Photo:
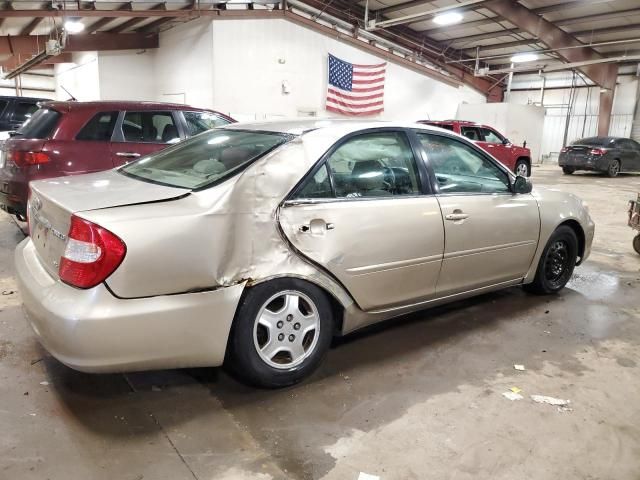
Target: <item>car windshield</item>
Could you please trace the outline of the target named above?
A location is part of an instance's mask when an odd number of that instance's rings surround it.
[[[292,138],[290,135],[268,132],[215,129],[203,133],[167,149],[129,164],[119,170],[120,172],[144,181],[182,188],[197,189],[210,186],[236,174],[255,160]]]

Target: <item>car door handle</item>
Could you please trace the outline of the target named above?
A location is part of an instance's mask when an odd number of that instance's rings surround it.
[[[451,221],[457,221],[466,219],[470,216],[469,215],[464,213],[450,213],[452,214],[447,214],[445,217],[446,220]]]
[[[141,156],[141,154],[133,152],[118,152],[117,151],[116,156],[120,157],[131,158],[137,158]]]
[[[321,219],[312,219],[309,224],[300,225],[299,230],[301,233],[305,233],[309,232],[314,233],[322,233],[326,230],[331,230],[335,229],[335,225],[332,223],[327,223]]]

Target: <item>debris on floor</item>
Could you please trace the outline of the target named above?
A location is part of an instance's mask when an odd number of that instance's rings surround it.
[[[526,370],[524,365],[518,364],[514,364],[514,369],[520,371],[524,371]]]
[[[380,480],[380,477],[376,475],[373,475],[362,472],[360,472],[357,480]]]
[[[15,291],[11,290],[4,290],[6,291],[2,291],[2,295],[9,296],[7,295],[11,295],[15,293]]]
[[[158,386],[154,385],[153,385],[151,387],[151,391],[155,392],[159,392],[163,390]]]
[[[512,387],[511,386],[510,391],[512,391],[514,393],[519,393],[523,391],[518,387],[514,387],[516,386]]]
[[[531,399],[535,402],[540,403],[544,403],[556,406],[563,407],[568,407],[570,400],[561,399],[548,396],[540,395],[531,395]]]
[[[506,391],[508,392],[503,392],[502,395],[506,398],[512,401],[519,400],[523,399],[524,397],[519,393],[511,391]]]
[[[39,385],[48,386],[49,384],[49,382],[47,381],[43,381],[39,383],[41,384]]]

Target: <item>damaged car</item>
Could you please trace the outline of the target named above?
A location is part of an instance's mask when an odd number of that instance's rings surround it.
[[[334,336],[435,305],[517,285],[539,294],[556,293],[566,285],[575,267],[589,256],[595,228],[584,203],[572,194],[533,188],[528,179],[515,175],[472,142],[452,132],[416,124],[314,120],[230,125],[205,132],[167,149],[107,172],[32,182],[27,210],[31,235],[18,246],[15,257],[18,280],[29,323],[45,348],[64,364],[87,373],[226,365],[244,380],[263,387],[282,387],[302,380],[319,365]]]

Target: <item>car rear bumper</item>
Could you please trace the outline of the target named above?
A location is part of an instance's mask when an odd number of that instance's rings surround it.
[[[77,289],[52,278],[41,265],[34,244],[27,238],[16,248],[15,263],[18,282],[28,322],[44,347],[57,359],[71,368],[87,372],[109,372],[222,365],[224,359],[229,331],[245,284],[238,284],[211,291],[132,299],[118,299],[103,284],[88,290]]]
[[[558,160],[558,165],[561,167],[569,167],[577,170],[596,171],[607,171],[608,167],[608,159],[601,157],[597,158],[591,157],[573,158],[561,155]]]
[[[1,209],[11,214],[18,214],[24,216],[26,215],[27,193],[28,189],[26,185],[16,181],[8,180],[0,176],[0,209]]]

